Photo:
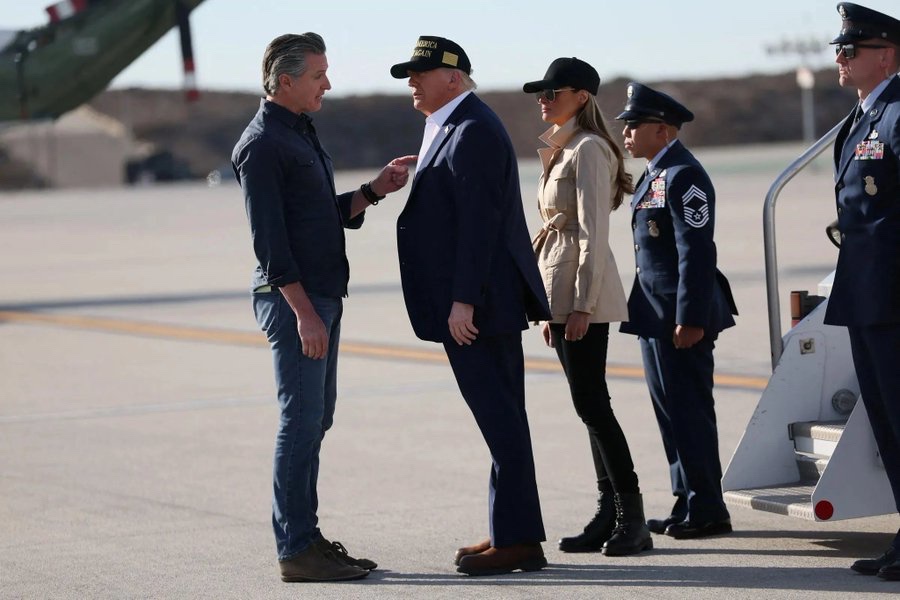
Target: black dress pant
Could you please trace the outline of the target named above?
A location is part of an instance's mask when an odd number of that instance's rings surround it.
[[[854,364],[860,386],[861,398],[865,406],[875,440],[892,489],[897,507],[900,513],[900,371],[897,367],[897,360],[900,353],[900,325],[891,323],[877,325],[848,327]],[[896,548],[900,548],[900,531],[892,544]]]
[[[536,481],[533,454],[525,404],[524,361],[520,332],[490,336],[480,336],[470,345],[459,345],[454,342],[445,342],[444,346],[460,390],[473,415],[490,451],[492,462],[489,477],[489,524],[492,545],[498,547],[546,541]]]
[[[614,492],[620,494],[639,493],[638,481],[629,448],[623,432],[613,412],[605,376],[609,330],[609,323],[591,323],[583,339],[576,341],[565,341],[565,324],[550,323],[551,340],[567,377],[575,411],[585,424],[588,431],[598,487],[601,492]]]

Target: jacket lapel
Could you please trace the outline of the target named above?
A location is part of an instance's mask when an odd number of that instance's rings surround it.
[[[850,130],[842,147],[840,157],[840,164],[835,180],[840,181],[843,177],[847,169],[854,158],[856,146],[867,138],[870,133],[883,114],[886,102],[879,99],[868,112],[862,116],[856,126]]]
[[[442,147],[448,140],[462,118],[478,100],[474,93],[470,93],[453,111],[439,131],[432,142],[423,160],[423,167],[416,171],[410,191],[410,198],[414,194],[417,184],[425,171],[429,168]]]
[[[835,144],[835,156],[840,158],[836,164],[835,183],[840,182],[850,164],[854,158],[856,146],[868,137],[875,126],[880,120],[889,101],[894,99],[900,90],[900,79],[896,75],[884,90],[874,104],[860,119],[856,126],[852,127],[852,114],[848,118],[851,122],[850,127],[845,136],[845,130],[848,126],[846,122],[840,131],[837,140],[841,140],[843,135],[844,140],[839,149]]]
[[[631,206],[632,212],[636,210],[638,204],[646,193],[653,180],[659,176],[669,165],[673,164],[677,161],[677,157],[683,147],[680,141],[676,140],[674,144],[668,149],[652,171],[645,171],[639,180],[634,193]]]
[[[635,191],[632,197],[631,208],[633,213],[637,205],[646,193],[649,183],[655,175],[650,176],[652,172],[649,172],[645,170],[639,179],[635,188]]]
[[[422,168],[418,169],[413,182],[413,188],[425,169],[429,168],[439,150],[450,136],[451,132],[455,129],[456,125],[448,122],[438,132],[432,142],[423,160],[423,164]]]

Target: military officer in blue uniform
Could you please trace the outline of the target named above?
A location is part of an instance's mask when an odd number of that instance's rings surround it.
[[[900,68],[900,20],[852,3],[841,3],[836,6],[842,18],[842,31],[832,42],[836,51],[840,86],[857,89],[859,101],[843,123],[834,146],[835,189],[841,244],[833,285],[825,315],[825,324],[847,326],[862,400],[867,411],[879,452],[900,512],[900,370],[896,367],[900,352],[900,83],[897,73]],[[900,580],[900,535],[899,531],[888,550],[879,558],[856,561],[851,568],[858,572],[891,580]]]
[[[639,336],[646,378],[671,472],[672,491],[677,500],[668,518],[647,520],[651,531],[680,539],[696,538],[732,532],[730,517],[721,495],[721,469],[713,394],[713,346],[719,332],[734,325],[732,315],[737,313],[726,278],[716,269],[716,248],[713,238],[715,215],[715,192],[706,171],[677,138],[681,124],[693,120],[693,114],[673,98],[639,83],[628,85],[626,109],[616,118],[624,121],[625,148],[635,157],[649,160],[648,168],[637,183],[631,206],[636,268],[636,275],[628,303],[629,321],[621,325],[621,331]]]

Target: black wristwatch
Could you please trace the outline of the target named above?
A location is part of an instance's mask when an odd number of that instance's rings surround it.
[[[372,205],[377,205],[379,201],[385,198],[385,196],[380,196],[376,194],[372,188],[371,184],[367,182],[361,185],[360,190],[363,195],[368,202]]]

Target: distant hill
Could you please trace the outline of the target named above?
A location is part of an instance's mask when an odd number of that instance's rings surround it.
[[[259,94],[205,91],[197,103],[186,105],[181,91],[138,89],[108,90],[91,101],[91,107],[126,123],[137,137],[186,161],[194,172],[200,175],[228,164],[232,147],[259,105]],[[776,75],[759,75],[729,79],[647,82],[679,99],[697,115],[697,120],[684,126],[682,138],[689,146],[714,146],[801,140],[802,132],[800,93],[793,72]],[[375,95],[325,99],[324,108],[313,116],[319,135],[340,169],[380,166],[396,156],[417,152],[421,141],[423,117],[413,109],[409,95]],[[506,125],[519,157],[535,157],[539,134],[545,129],[533,96],[518,91],[478,93],[496,111]],[[839,89],[835,71],[830,69],[816,73],[816,131],[820,136],[848,113],[854,101],[854,91]],[[616,137],[621,132],[621,123],[612,121],[624,104],[627,79],[621,78],[602,84],[598,99]]]

